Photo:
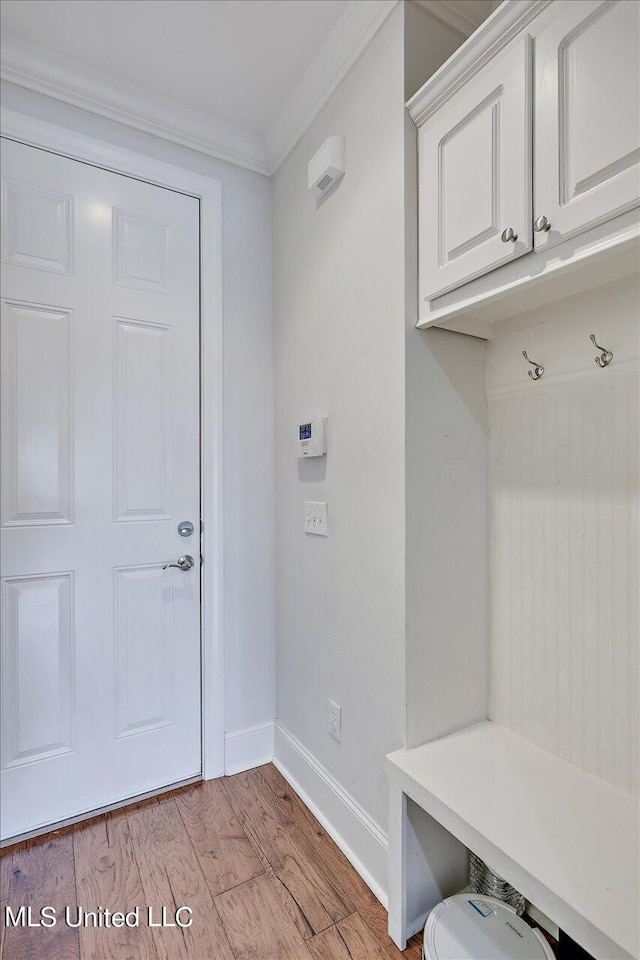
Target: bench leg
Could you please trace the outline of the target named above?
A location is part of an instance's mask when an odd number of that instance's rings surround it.
[[[407,827],[407,799],[405,794],[391,783],[389,802],[389,883],[388,893],[389,905],[388,923],[389,935],[399,949],[404,950],[406,946],[406,924],[407,918],[406,875],[405,871],[406,863],[405,846]]]
[[[429,911],[444,898],[458,892],[466,886],[468,874],[468,850],[439,823],[412,803],[410,809],[408,798],[400,788],[391,783],[389,799],[389,875],[388,886],[389,908],[389,935],[401,951],[405,949],[407,940],[422,928]]]

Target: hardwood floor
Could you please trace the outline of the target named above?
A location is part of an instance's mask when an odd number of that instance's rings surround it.
[[[275,768],[271,764],[231,777],[195,784],[3,850],[0,871],[0,904],[3,921],[0,937],[0,960],[391,960],[421,960],[421,945],[416,937],[401,954],[387,935],[387,913],[345,857]],[[77,922],[76,905],[103,916],[106,910],[130,913],[138,908],[139,926],[68,926],[64,918],[65,907],[71,907],[70,922]],[[57,924],[49,927],[4,927],[5,903],[16,914],[20,907],[31,907],[34,924],[43,906],[56,909]],[[163,906],[170,922],[181,905],[192,909],[191,926],[160,926]],[[158,926],[149,925],[149,907]]]

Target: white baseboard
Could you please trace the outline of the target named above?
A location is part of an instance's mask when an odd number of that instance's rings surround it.
[[[225,775],[232,775],[271,762],[274,752],[274,721],[268,721],[263,723],[226,732],[225,737]]]
[[[276,720],[273,763],[308,807],[386,909],[388,904],[387,890],[388,836],[330,773],[304,746],[295,736]]]

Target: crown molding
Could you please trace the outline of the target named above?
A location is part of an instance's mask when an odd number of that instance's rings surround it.
[[[262,139],[256,135],[165,99],[54,53],[40,46],[28,43],[4,32],[2,39],[0,75],[2,79],[180,145],[265,175],[269,173]]]
[[[291,150],[393,10],[400,0],[351,0],[322,45],[316,57],[312,60],[291,96],[265,134],[264,140],[269,172],[273,174]]]
[[[501,5],[451,56],[406,104],[415,125],[419,126],[448,100],[459,88],[470,80],[483,66],[497,55],[506,45],[532,22],[552,0],[511,0]]]
[[[7,81],[197,151],[266,175],[273,174],[372,39],[400,0],[351,0],[334,26],[264,138],[172,102],[46,49],[5,33],[2,38],[2,63],[0,74],[3,81]]]
[[[444,24],[465,37],[469,37],[481,24],[484,20],[471,14],[474,8],[463,2],[452,0],[413,0],[414,4],[428,13]]]

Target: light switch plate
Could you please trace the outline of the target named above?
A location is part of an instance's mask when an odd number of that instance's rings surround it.
[[[306,534],[325,537],[328,535],[327,520],[327,502],[305,502],[305,516],[304,529]]]

